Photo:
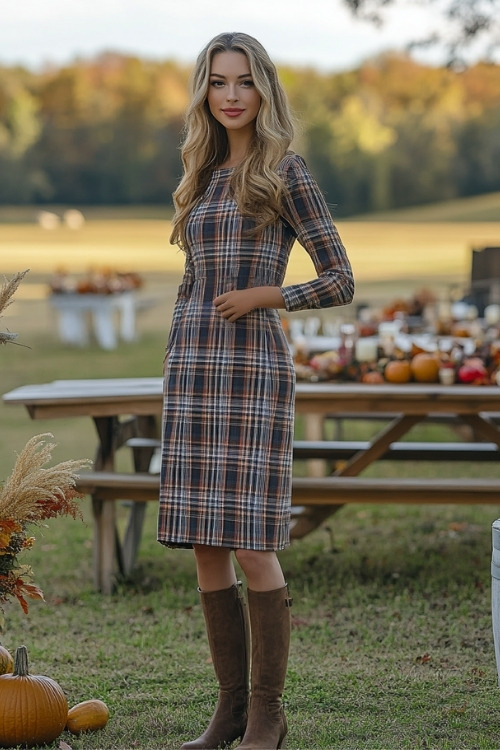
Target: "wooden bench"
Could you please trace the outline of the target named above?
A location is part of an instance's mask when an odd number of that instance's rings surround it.
[[[327,517],[337,508],[349,503],[365,503],[370,504],[389,503],[436,504],[442,503],[463,504],[486,504],[500,505],[500,479],[428,478],[417,479],[328,476],[324,477],[294,477],[292,484],[292,539],[300,538],[309,531],[308,515],[313,509]],[[117,559],[120,573],[126,577],[131,573],[135,563],[141,539],[143,512],[139,516],[140,522],[131,514],[123,541],[119,540],[115,522],[114,501],[127,501],[133,503],[135,509],[144,510],[144,503],[158,500],[160,475],[145,472],[135,473],[91,472],[81,474],[77,482],[78,490],[92,496],[95,527],[94,550],[94,575],[96,584],[105,593],[111,593],[114,585],[114,566]]]
[[[486,442],[482,443],[462,442],[406,442],[393,442],[387,450],[378,460],[392,460],[465,461],[498,461],[500,457],[500,450],[495,443]],[[348,460],[357,452],[367,450],[370,445],[369,441],[325,440],[320,441],[298,440],[293,443],[294,459],[299,460],[316,459],[333,460]]]
[[[468,460],[495,461],[500,460],[500,451],[496,443],[486,442],[481,443],[467,442],[411,442],[405,441],[392,443],[387,450],[378,460],[418,460],[441,461],[464,461]],[[369,441],[325,440],[312,441],[308,440],[295,440],[293,446],[293,460],[323,459],[328,460],[346,460],[352,457],[357,452],[367,450],[370,445]],[[160,441],[153,438],[130,438],[126,443],[135,453],[143,450],[152,452],[160,446]],[[151,453],[148,453],[148,461]]]
[[[483,503],[500,505],[500,479],[428,478],[415,479],[330,476],[326,477],[294,477],[292,484],[292,506],[315,505],[341,505],[349,503],[391,503],[436,504],[441,503],[474,504]],[[88,472],[81,474],[77,481],[77,490],[101,501],[113,501],[117,500],[139,502],[157,501],[159,493],[159,474],[137,473]]]

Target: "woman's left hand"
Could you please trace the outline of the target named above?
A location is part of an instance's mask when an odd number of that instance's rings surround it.
[[[225,293],[214,299],[214,304],[221,316],[230,322],[235,321],[255,308],[260,306],[259,299],[259,287],[239,290],[234,290]]]
[[[223,294],[214,299],[214,305],[221,316],[230,322],[235,321],[252,310],[258,308],[268,308],[283,309],[285,306],[283,297],[279,287],[267,286],[260,286],[250,288],[230,291]]]

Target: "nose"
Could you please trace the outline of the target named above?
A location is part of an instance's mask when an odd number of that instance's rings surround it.
[[[229,84],[227,91],[227,100],[233,102],[237,100],[238,98],[236,86],[233,84]]]

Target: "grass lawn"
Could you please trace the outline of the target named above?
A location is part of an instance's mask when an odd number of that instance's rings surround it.
[[[345,506],[319,529],[279,555],[294,597],[291,655],[285,697],[290,728],[288,750],[497,750],[500,746],[500,709],[490,610],[491,523],[500,515],[500,506]],[[155,506],[150,502],[138,563],[131,580],[120,584],[114,595],[105,598],[92,590],[92,519],[88,500],[82,502],[83,520],[58,519],[35,531],[36,545],[23,558],[33,566],[36,582],[45,592],[45,602],[32,602],[27,617],[14,602],[7,605],[2,643],[12,651],[23,643],[29,648],[32,674],[46,674],[61,684],[71,705],[89,698],[102,698],[109,706],[111,717],[104,731],[74,737],[65,732],[61,737],[72,750],[173,750],[202,731],[214,705],[216,689],[196,586],[194,561],[190,552],[166,550],[155,541]],[[73,350],[59,344],[55,321],[42,292],[57,259],[77,260],[84,271],[89,248],[78,255],[74,234],[61,239],[61,255],[36,226],[22,223],[0,225],[0,237],[5,274],[34,264],[28,291],[19,295],[2,321],[28,348],[9,345],[1,349],[0,384],[2,393],[20,384],[66,378],[159,376],[179,267],[148,267],[146,246],[176,253],[164,243],[166,227],[162,219],[151,215],[126,226],[97,217],[86,226],[101,249],[112,248],[109,264],[134,260],[146,275],[145,293],[155,298],[155,305],[140,314],[138,341],[106,353],[95,346]],[[419,279],[406,249],[417,235],[416,223],[399,230],[399,240],[373,236],[375,223],[345,223],[346,245],[358,233],[368,266],[373,272],[385,246],[393,248],[392,262],[384,256],[384,268],[396,267],[392,278],[360,278],[361,293],[410,290],[417,280],[443,285],[455,274],[458,280],[468,273],[465,248],[469,240],[500,238],[500,225],[453,225],[462,244],[453,250],[462,260],[434,252],[436,268],[420,257]],[[0,405],[0,480],[10,472],[16,454],[33,434],[51,431],[58,445],[53,460],[92,457],[95,440],[92,423],[81,420],[30,421],[24,409]],[[498,477],[498,467],[489,463],[486,468],[471,464],[470,473],[486,472]],[[382,470],[395,475],[408,467],[387,463]],[[426,237],[440,237],[444,249],[450,234],[430,231]],[[348,436],[363,440],[369,425],[357,425],[361,433]]]
[[[491,628],[490,603],[491,524],[499,514],[500,508],[451,506],[346,506],[312,534],[280,555],[294,598],[292,644],[286,698],[290,726],[289,749],[396,750],[403,748],[498,749],[500,741],[497,679]],[[61,684],[71,704],[96,696],[107,702],[112,716],[105,730],[75,738],[64,732],[63,739],[75,750],[174,750],[186,739],[197,736],[209,716],[216,692],[196,587],[192,553],[167,551],[155,542],[155,508],[150,504],[137,568],[131,581],[122,583],[112,597],[103,597],[92,590],[92,526],[89,502],[83,502],[84,522],[58,518],[36,532],[37,543],[24,559],[32,565],[46,597],[45,603],[32,602],[27,618],[15,604],[7,605],[3,644],[12,650],[25,643],[31,655],[32,673],[49,675]],[[144,333],[139,342],[110,351],[64,349],[53,336],[38,337],[31,350],[10,346],[2,350],[2,386],[6,391],[17,383],[71,377],[157,374],[162,352],[162,333]],[[2,477],[8,474],[16,453],[31,435],[51,430],[58,445],[53,459],[91,457],[95,440],[90,420],[56,420],[32,423],[21,408],[1,406],[0,456]],[[386,473],[405,472],[405,466],[384,463]],[[499,472],[495,464],[488,464],[488,472]]]

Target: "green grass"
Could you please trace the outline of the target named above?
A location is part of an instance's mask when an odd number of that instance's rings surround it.
[[[285,697],[290,727],[288,748],[394,749],[405,748],[498,748],[497,709],[498,699],[489,607],[489,535],[492,509],[443,507],[417,508],[345,507],[329,524],[280,555],[294,598],[291,656]],[[115,595],[104,599],[90,588],[91,530],[86,524],[60,519],[43,532],[30,555],[47,602],[32,604],[28,618],[9,606],[4,644],[11,649],[24,642],[29,648],[33,674],[49,674],[61,684],[71,704],[95,696],[106,701],[112,714],[105,731],[75,738],[62,734],[73,749],[178,748],[186,738],[196,737],[210,713],[216,693],[195,582],[195,570],[190,552],[166,551],[154,542],[154,508],[150,507],[139,563],[131,582],[122,584]]]
[[[490,615],[491,524],[500,511],[500,507],[345,506],[318,530],[279,555],[294,597],[291,656],[285,696],[290,727],[289,749],[395,750],[420,748],[497,750],[499,746],[497,680]],[[216,691],[196,588],[195,568],[191,552],[166,550],[155,541],[155,507],[150,503],[137,567],[130,582],[122,582],[113,596],[105,598],[92,590],[92,523],[89,503],[83,502],[84,522],[58,518],[37,532],[35,548],[26,555],[46,596],[46,603],[32,602],[27,618],[16,604],[7,605],[3,644],[12,650],[25,643],[30,653],[32,673],[49,675],[61,684],[71,705],[89,698],[99,697],[109,705],[111,718],[105,730],[75,738],[64,732],[62,738],[75,750],[172,750],[201,732],[212,710]],[[165,334],[160,330],[144,330],[139,341],[106,353],[98,349],[68,350],[59,344],[54,333],[39,333],[30,343],[32,349],[9,346],[2,349],[2,391],[25,382],[41,382],[58,378],[157,375],[160,371]],[[35,433],[52,430],[58,444],[54,459],[92,456],[95,438],[90,420],[30,421],[21,407],[0,407],[0,477],[8,474],[16,451]],[[368,437],[374,424],[359,423],[356,438]],[[384,463],[384,472],[405,472],[409,467]],[[431,438],[449,439],[436,424]]]

